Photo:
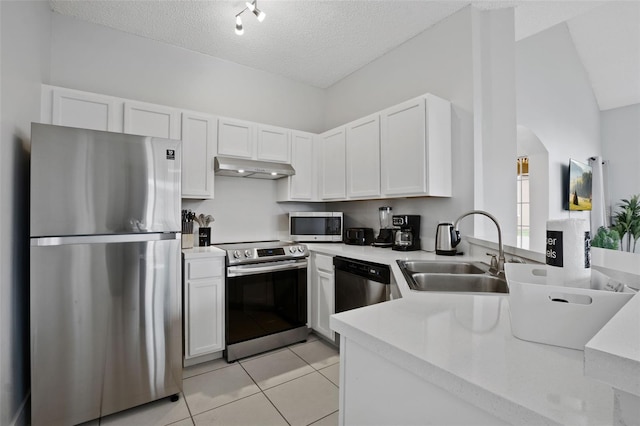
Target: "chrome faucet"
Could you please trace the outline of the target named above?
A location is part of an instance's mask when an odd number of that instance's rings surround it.
[[[506,261],[504,254],[502,239],[502,235],[500,226],[496,218],[488,212],[480,210],[473,210],[462,215],[455,221],[454,226],[455,234],[459,237],[458,225],[461,220],[465,217],[474,214],[478,214],[486,216],[494,222],[497,228],[498,234],[498,242],[499,250],[497,262],[496,261],[495,255],[487,253],[488,255],[492,256],[491,265],[489,272],[495,275],[497,275],[502,272],[504,272],[504,265]]]

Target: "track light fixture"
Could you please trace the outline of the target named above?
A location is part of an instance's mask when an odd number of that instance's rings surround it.
[[[246,11],[249,10],[255,15],[259,22],[263,21],[266,15],[257,7],[257,0],[253,0],[253,1],[245,3],[246,7],[236,15],[236,27],[235,31],[237,35],[242,35],[244,32],[240,15]]]
[[[239,15],[236,15],[236,26],[235,31],[237,35],[242,35],[244,32],[241,19]]]

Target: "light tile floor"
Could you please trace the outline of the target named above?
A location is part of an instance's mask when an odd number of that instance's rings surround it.
[[[184,369],[183,391],[178,402],[172,403],[167,398],[104,417],[89,424],[95,425],[176,426],[234,425],[248,426],[289,425],[293,426],[304,425],[324,426],[338,424],[338,402],[339,354],[336,348],[311,334],[308,341],[228,364],[221,359],[197,365]]]

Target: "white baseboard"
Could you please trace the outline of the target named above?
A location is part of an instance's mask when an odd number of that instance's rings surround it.
[[[10,423],[9,422],[9,426],[27,426],[27,410],[28,404],[30,397],[30,390],[25,397]]]

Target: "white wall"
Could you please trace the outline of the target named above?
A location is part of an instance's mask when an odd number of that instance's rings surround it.
[[[469,8],[465,8],[356,71],[327,89],[327,100],[325,130],[327,130],[385,108],[428,92],[451,101],[456,107],[468,111],[473,111],[472,87],[471,36],[471,14]]]
[[[602,157],[607,163],[608,187],[609,199],[613,206],[621,199],[627,199],[635,194],[640,194],[640,103],[629,106],[602,111],[601,116]]]
[[[585,70],[578,56],[566,24],[562,23],[516,43],[517,124],[527,127],[542,141],[549,153],[549,207],[548,218],[553,219],[572,217],[590,218],[589,212],[570,212],[563,209],[562,187],[564,180],[562,167],[567,166],[570,158],[586,163],[589,157],[601,154],[600,133],[600,112]]]
[[[0,424],[7,425],[13,422],[24,424],[26,418],[17,416],[24,413],[21,409],[29,388],[29,332],[28,328],[29,260],[29,154],[30,122],[38,120],[40,107],[40,83],[48,77],[50,22],[50,11],[48,2],[17,2],[1,1],[0,5],[1,23],[1,61],[0,100],[1,105],[0,166],[0,304]]]
[[[321,132],[324,119],[324,91],[286,78],[127,33],[53,13],[51,78],[48,84],[167,105],[313,132]]]
[[[321,211],[325,209],[325,203],[276,203],[277,193],[277,186],[275,181],[258,179],[215,176],[215,198],[211,200],[183,200],[183,208],[212,215],[215,220],[211,225],[211,242],[216,243],[273,240],[286,239],[288,235],[288,211]],[[333,208],[329,203],[328,208]]]
[[[346,225],[372,227],[376,233],[379,227],[378,206],[391,205],[395,214],[418,214],[422,216],[421,233],[424,249],[433,249],[436,226],[439,222],[455,220],[459,214],[473,208],[473,91],[471,29],[471,14],[469,8],[465,8],[333,85],[327,91],[327,129],[350,121],[428,92],[452,101],[452,148],[454,161],[453,198],[424,198],[369,201],[357,201],[327,204],[327,208],[344,212]],[[461,226],[462,233],[468,233],[473,226],[469,223]]]
[[[516,201],[516,175],[514,166],[516,162],[515,61],[515,28],[513,7],[495,10],[483,11],[472,9],[472,31],[474,114],[474,136],[473,141],[474,163],[474,209],[485,211],[494,216],[500,225],[503,244],[516,245],[516,220],[517,216]],[[474,236],[491,241],[498,241],[499,234],[496,225],[484,215],[475,215],[469,219],[474,221]]]

